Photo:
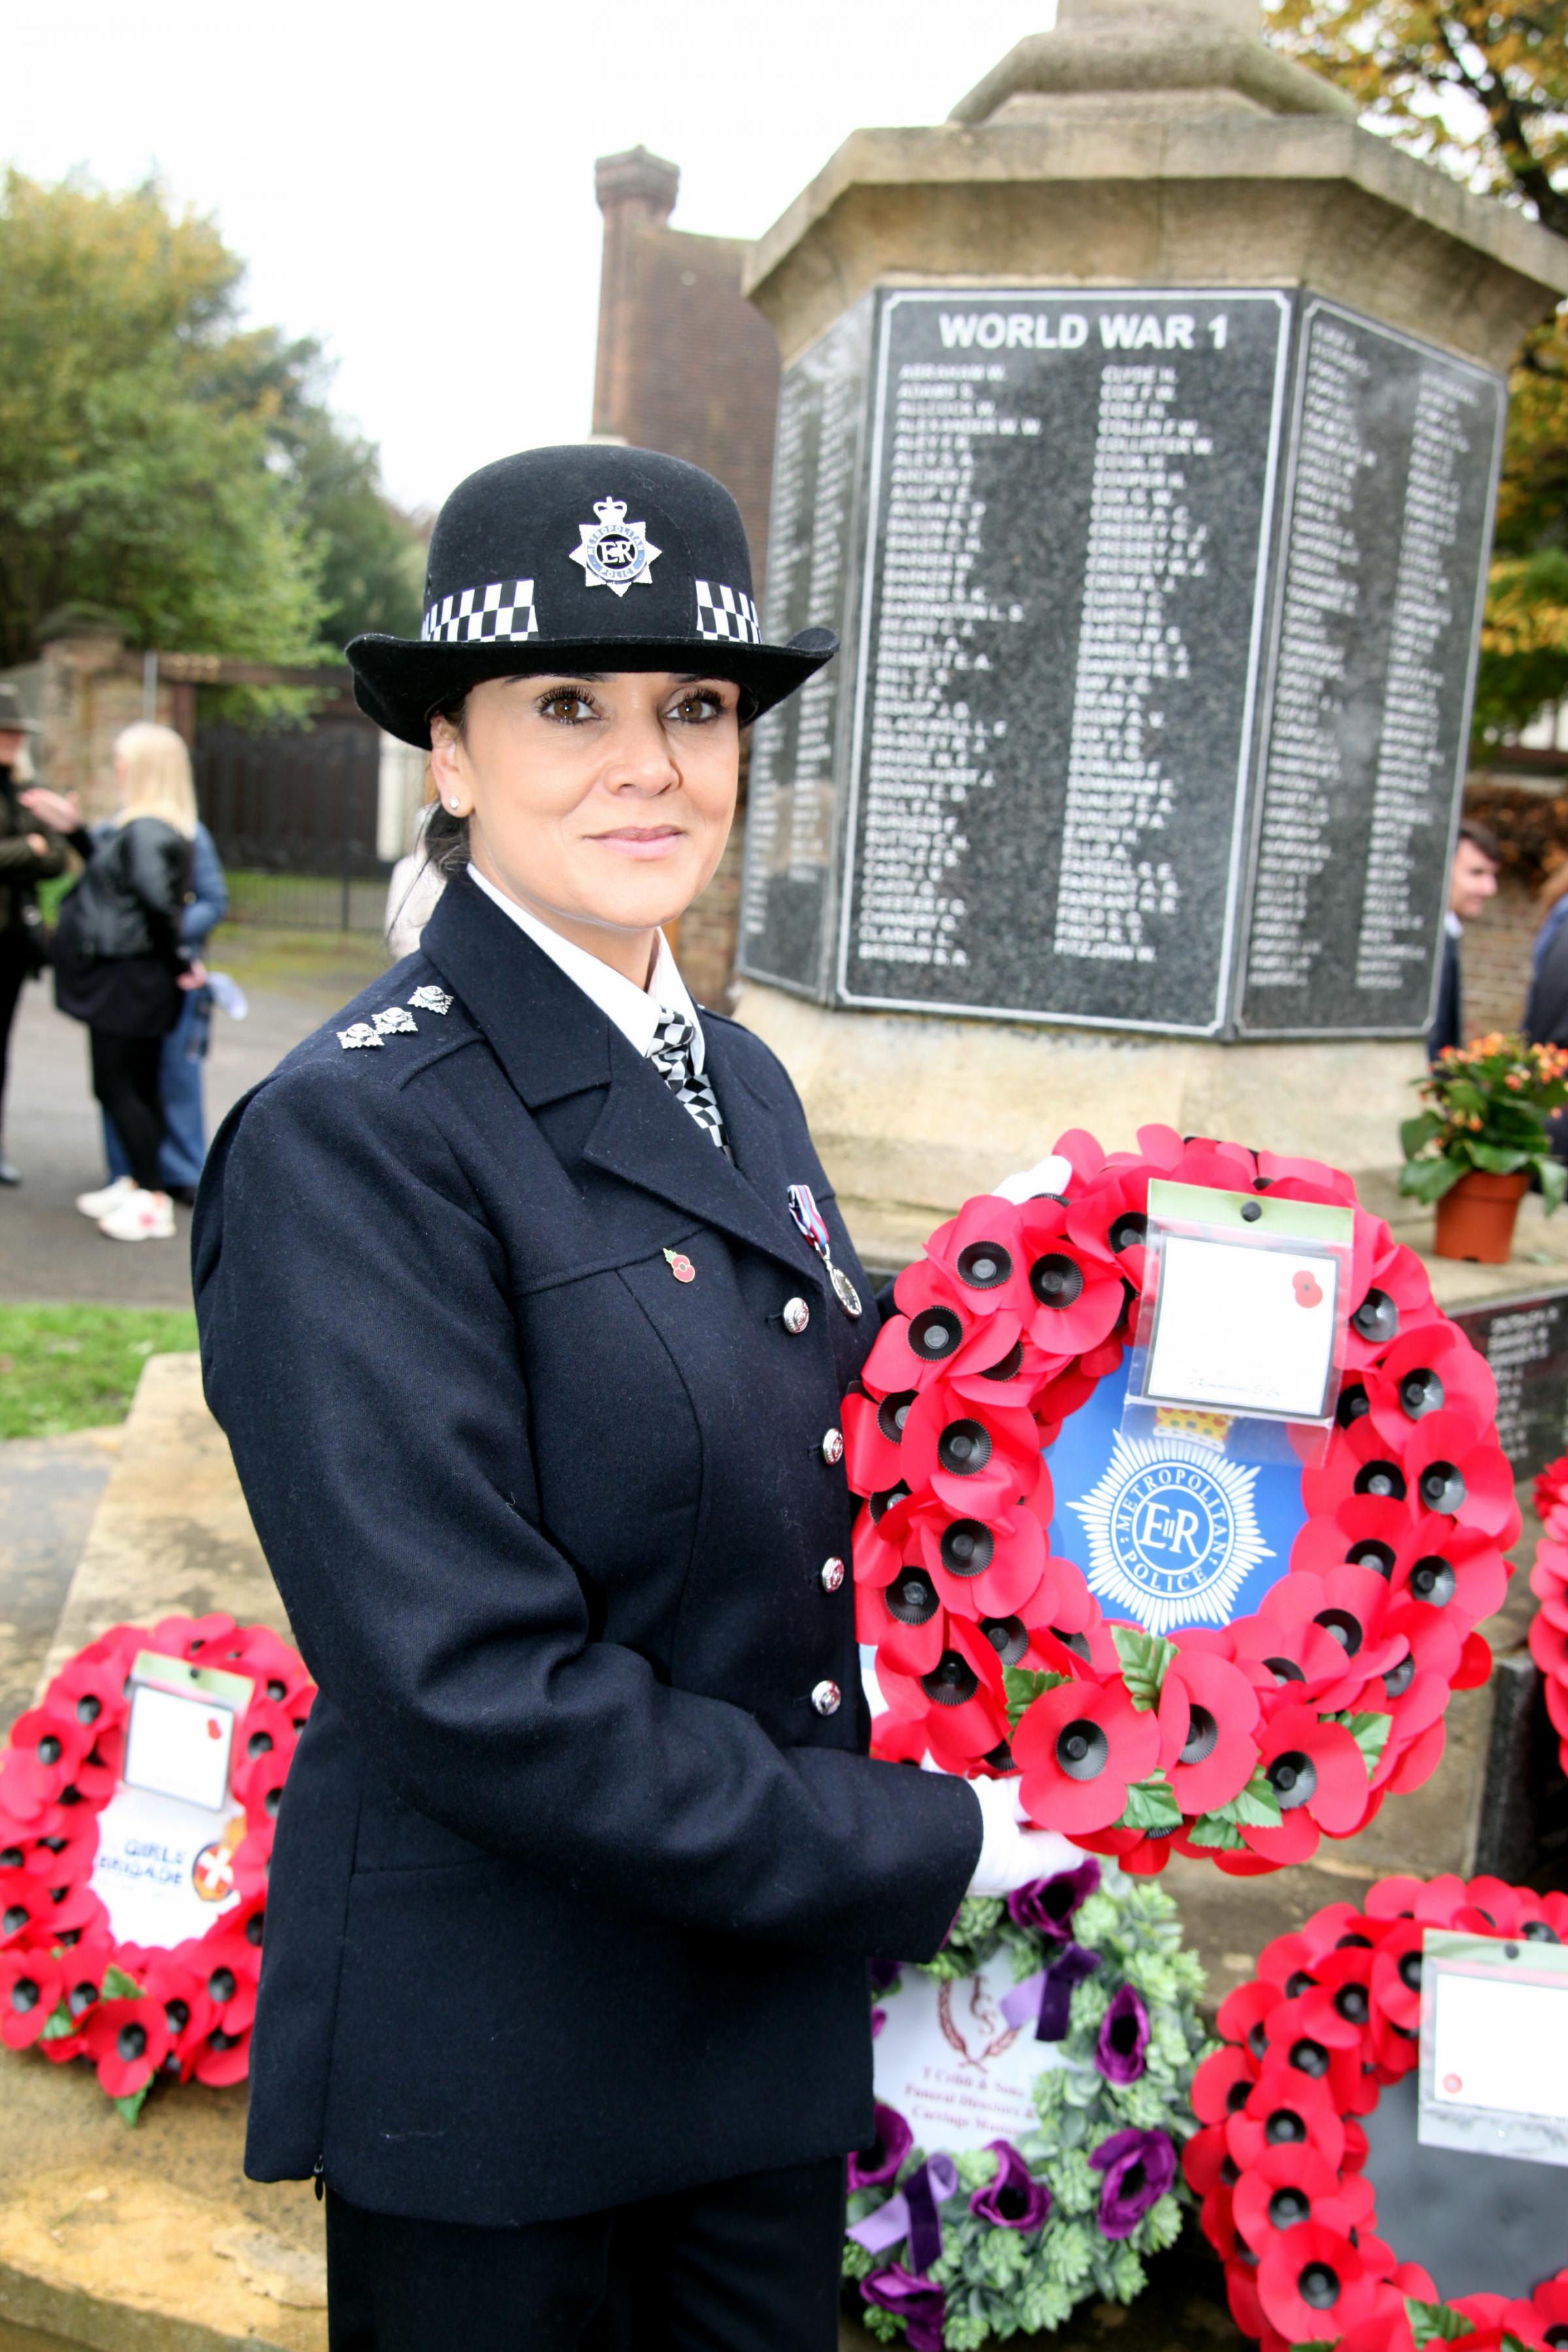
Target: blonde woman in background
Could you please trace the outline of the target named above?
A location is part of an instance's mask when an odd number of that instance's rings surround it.
[[[110,824],[90,835],[73,798],[39,790],[24,795],[30,813],[63,832],[85,869],[60,906],[54,946],[56,1000],[59,1009],[89,1027],[93,1096],[120,1135],[130,1164],[130,1176],[78,1202],[109,1239],[132,1241],[173,1239],[175,1230],[172,1201],[163,1187],[159,1161],[164,1127],[158,1078],[163,1041],[179,1019],[183,992],[200,986],[206,975],[181,938],[183,912],[189,896],[196,813],[188,752],[179,734],[165,727],[142,722],[123,730],[114,746],[114,772],[121,804]]]

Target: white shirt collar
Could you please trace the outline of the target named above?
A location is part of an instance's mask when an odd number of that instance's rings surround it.
[[[1457,940],[1462,937],[1463,929],[1462,921],[1450,908],[1445,914],[1445,928],[1448,937]]]
[[[469,863],[468,876],[609,1018],[643,1058],[648,1054],[661,1016],[677,1012],[689,1021],[696,1034],[690,1055],[694,1074],[701,1075],[705,1059],[705,1040],[697,1010],[682,981],[664,934],[659,932],[654,966],[647,989],[641,989],[591,953],[563,937],[505,895]]]

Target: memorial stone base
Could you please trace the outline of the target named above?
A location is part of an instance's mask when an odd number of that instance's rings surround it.
[[[1033,1166],[1067,1128],[1085,1128],[1109,1150],[1133,1147],[1137,1128],[1150,1122],[1326,1160],[1352,1173],[1364,1203],[1380,1216],[1399,1214],[1397,1123],[1416,1107],[1411,1084],[1426,1067],[1420,1045],[1395,1039],[1232,1044],[965,1022],[901,1014],[837,1012],[754,982],[742,984],[736,1016],[777,1052],[800,1091],[817,1147],[867,1266],[892,1270],[918,1255],[933,1226],[1011,1171]]]

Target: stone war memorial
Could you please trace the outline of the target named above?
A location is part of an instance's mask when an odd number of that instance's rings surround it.
[[[753,251],[748,285],[784,350],[766,597],[772,632],[829,623],[844,638],[838,662],[756,730],[741,929],[742,1013],[795,1068],[863,1249],[896,1264],[933,1221],[1073,1123],[1123,1145],[1142,1121],[1280,1142],[1344,1165],[1383,1206],[1433,1000],[1448,858],[1458,820],[1510,363],[1521,334],[1568,286],[1561,241],[1359,129],[1348,99],[1263,47],[1252,0],[1063,0],[1057,31],[1024,41],[936,129],[857,132]]]

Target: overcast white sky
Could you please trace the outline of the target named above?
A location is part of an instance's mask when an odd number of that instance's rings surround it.
[[[581,437],[589,425],[601,229],[592,183],[595,157],[641,142],[682,166],[676,226],[712,234],[759,235],[857,125],[935,122],[1019,37],[1051,24],[1055,0],[837,0],[827,6],[760,0],[433,0],[350,5],[347,0],[273,0],[264,8],[193,0],[55,0],[51,6],[7,9],[0,156],[47,180],[79,165],[110,188],[157,173],[181,202],[215,215],[229,245],[248,261],[252,317],[322,338],[338,364],[334,401],[381,444],[388,488],[405,504],[433,507],[473,467],[521,446]]]

